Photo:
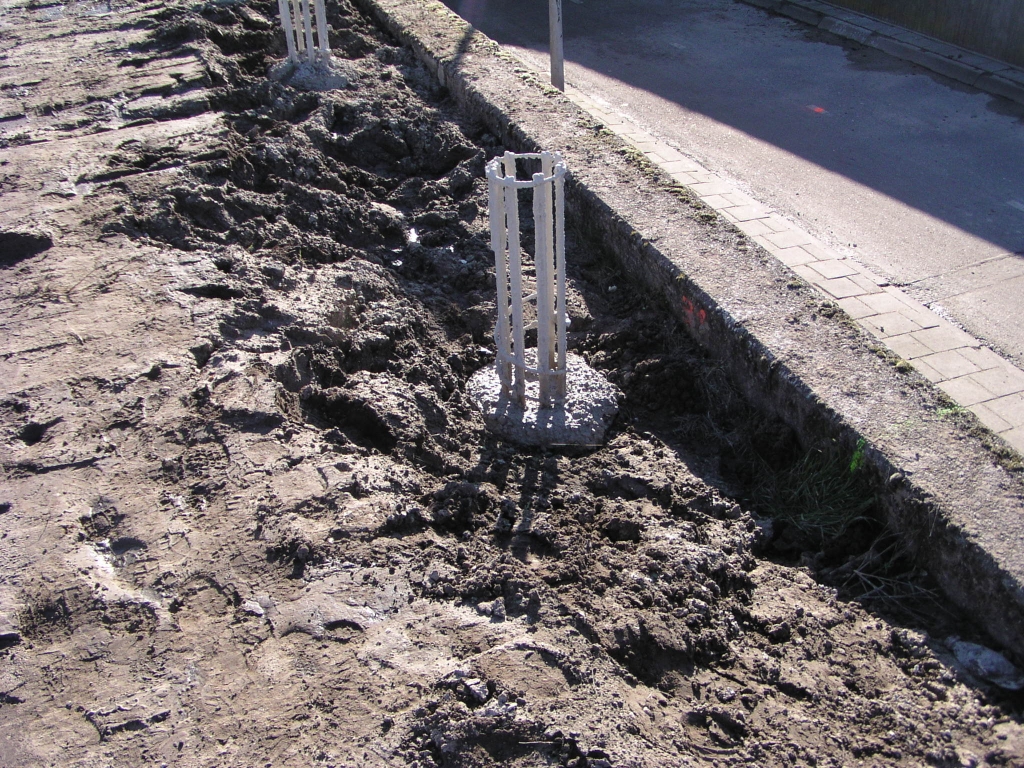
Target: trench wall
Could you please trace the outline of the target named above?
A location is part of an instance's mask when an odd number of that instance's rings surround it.
[[[559,150],[572,174],[567,185],[567,221],[603,243],[615,253],[631,277],[664,300],[695,339],[720,361],[753,404],[793,425],[806,446],[819,446],[849,454],[863,440],[866,464],[888,519],[954,602],[973,617],[1013,655],[1022,656],[1024,635],[1024,481],[997,462],[981,436],[941,416],[947,401],[918,374],[901,372],[853,322],[784,266],[686,192],[503,50],[435,0],[356,0],[430,67],[470,116],[478,119],[515,151]]]

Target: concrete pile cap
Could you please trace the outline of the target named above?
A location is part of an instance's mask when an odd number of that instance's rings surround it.
[[[508,441],[531,446],[597,446],[603,443],[607,430],[617,414],[621,392],[577,355],[569,354],[567,358],[566,398],[546,409],[540,406],[537,377],[528,378],[525,408],[520,406],[507,394],[503,393],[497,370],[491,365],[472,375],[467,387],[470,397],[483,413],[485,422],[489,429]],[[533,350],[527,350],[527,360],[532,363]]]

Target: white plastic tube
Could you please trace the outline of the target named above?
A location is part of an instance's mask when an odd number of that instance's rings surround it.
[[[509,304],[508,271],[505,210],[505,188],[494,174],[489,173],[489,212],[492,250],[495,257],[495,269],[497,292],[497,317],[495,335],[497,348],[496,363],[503,394],[510,395],[512,374]]]
[[[534,187],[535,263],[537,285],[536,298],[537,320],[537,346],[536,363],[538,371],[539,399],[542,407],[550,407],[552,400],[553,379],[551,373],[554,366],[554,298],[553,251],[550,238],[552,226],[551,219],[551,185],[544,183],[545,175],[542,171],[533,175]]]
[[[305,54],[305,37],[302,31],[304,29],[303,22],[303,17],[301,9],[301,0],[291,0],[292,4],[292,11],[293,15],[292,24],[295,33],[296,43],[298,54]]]
[[[538,399],[542,408],[547,408],[564,399],[566,392],[566,301],[564,235],[564,190],[565,164],[556,153],[527,153],[518,155],[508,152],[487,164],[491,242],[494,254],[497,286],[496,365],[503,392],[525,407],[527,375],[536,375],[538,383]],[[518,201],[518,189],[532,189],[535,238],[536,293],[524,296]],[[535,366],[527,367],[525,349],[524,302],[535,298],[537,307],[537,345]],[[541,171],[528,180],[517,180],[517,160],[541,160]]]
[[[552,166],[549,175],[554,178],[554,197],[555,223],[554,232],[556,303],[555,311],[556,327],[557,368],[561,373],[556,379],[556,397],[564,399],[566,392],[567,348],[567,324],[568,312],[566,304],[565,224],[564,203],[565,165],[562,165],[563,173],[554,173],[554,157],[552,157]]]
[[[504,199],[507,228],[509,271],[512,312],[512,336],[514,379],[512,386],[513,396],[518,403],[525,405],[525,378],[524,319],[520,227],[518,211],[518,195],[515,184],[516,160],[513,153],[507,152],[503,163],[505,174],[505,192]]]
[[[310,8],[309,4],[310,0],[301,0],[305,38],[307,61],[312,64],[315,60],[315,51],[311,18]]]
[[[285,35],[289,62],[296,62],[298,59],[295,40],[295,35],[290,12],[288,0],[278,0],[281,25]]]
[[[328,36],[329,32],[326,17],[324,0],[315,0],[315,15],[317,31],[317,38],[320,62],[325,64],[329,63],[331,58],[330,48]]]

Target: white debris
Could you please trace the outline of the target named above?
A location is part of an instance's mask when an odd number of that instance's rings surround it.
[[[952,636],[947,642],[947,646],[951,649],[959,663],[969,672],[977,677],[1007,690],[1017,691],[1024,690],[1024,675],[1001,653],[977,644],[961,640]]]

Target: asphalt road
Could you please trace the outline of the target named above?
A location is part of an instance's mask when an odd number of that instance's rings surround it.
[[[638,123],[837,250],[857,260],[928,305],[936,304],[952,319],[1020,365],[1024,360],[1024,165],[1024,109],[879,52],[733,0],[564,0],[566,82]],[[446,0],[448,5],[490,37],[510,47],[539,70],[547,71],[547,1]]]

